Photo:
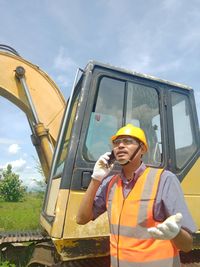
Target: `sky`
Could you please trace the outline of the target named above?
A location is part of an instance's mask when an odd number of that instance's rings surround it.
[[[1,19],[0,36],[0,43],[11,46],[25,59],[39,66],[55,81],[66,99],[69,97],[71,90],[76,70],[79,67],[83,68],[91,58],[99,61],[176,82],[180,82],[194,88],[198,114],[200,119],[200,11],[200,0],[83,0],[20,0],[16,1],[10,0],[0,0]],[[34,186],[35,180],[41,180],[42,178],[36,169],[37,161],[37,156],[30,140],[31,132],[26,117],[22,111],[5,99],[0,96],[0,168],[5,168],[10,162],[15,172],[19,174],[25,185]]]

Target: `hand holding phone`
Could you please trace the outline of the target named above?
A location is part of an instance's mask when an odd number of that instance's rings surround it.
[[[116,159],[113,151],[112,151],[110,155],[110,157],[108,161],[108,165],[110,166],[111,165],[115,162]]]
[[[101,182],[104,178],[105,177],[108,175],[111,170],[113,166],[112,164],[114,159],[114,157],[113,159],[114,154],[111,156],[112,153],[110,152],[106,152],[105,154],[101,155],[99,159],[97,161],[94,166],[93,172],[91,176],[94,180],[97,180]]]

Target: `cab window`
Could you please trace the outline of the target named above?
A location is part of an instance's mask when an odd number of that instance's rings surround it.
[[[72,102],[72,106],[71,104],[69,115],[70,113],[69,119],[67,124],[66,122],[64,133],[62,137],[62,139],[59,151],[58,156],[56,163],[54,174],[54,176],[56,176],[62,173],[64,166],[65,160],[68,152],[68,148],[72,130],[73,125],[76,114],[77,107],[79,102],[79,97],[80,91],[78,91],[78,92],[75,96]]]
[[[112,149],[110,138],[119,128],[128,123],[132,123],[133,125],[141,127],[145,131],[149,147],[149,153],[144,157],[144,162],[151,165],[158,166],[161,164],[162,160],[161,128],[158,100],[158,93],[154,88],[143,85],[107,77],[102,77],[99,82],[98,91],[91,115],[87,135],[85,142],[84,153],[85,158],[90,161],[96,161],[100,155]]]
[[[175,153],[176,165],[176,169],[181,169],[188,161],[192,156],[197,149],[197,145],[195,141],[194,134],[192,126],[192,119],[190,109],[189,100],[187,95],[180,94],[176,92],[171,92],[172,110],[173,121],[174,131]]]
[[[119,80],[113,79],[106,77],[104,77],[100,80],[98,94],[91,114],[89,126],[86,140],[85,145],[85,155],[88,160],[92,161],[96,161],[100,155],[112,149],[110,141],[110,138],[122,124],[123,114],[122,114],[124,98],[125,86],[125,82]]]
[[[143,129],[145,133],[148,145],[149,152],[144,156],[143,161],[147,164],[158,166],[162,163],[162,153],[161,132],[160,113],[159,109],[158,98],[158,92],[153,88],[145,85],[134,83],[128,83],[127,98],[126,119],[126,123],[130,123]]]

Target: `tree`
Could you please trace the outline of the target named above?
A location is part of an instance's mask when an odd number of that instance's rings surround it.
[[[40,192],[44,192],[46,189],[46,185],[47,183],[45,182],[45,178],[43,170],[41,164],[38,159],[35,159],[36,164],[35,168],[41,176],[43,179],[39,181],[35,179],[32,180],[36,183],[36,184],[38,188],[38,190],[36,191]]]
[[[18,175],[13,172],[12,171],[12,165],[8,163],[7,168],[4,172],[3,170],[2,177],[0,183],[0,193],[1,197],[4,201],[13,202],[17,202],[23,199],[24,195],[26,191],[26,188],[22,185],[22,181],[19,179],[19,175]]]
[[[33,159],[34,159],[36,164],[35,167],[35,168],[37,171],[41,176],[42,177],[43,177],[45,181],[45,178],[43,170],[41,164],[38,159],[37,159],[33,157]]]

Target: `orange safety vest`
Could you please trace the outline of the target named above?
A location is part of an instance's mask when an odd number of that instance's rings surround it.
[[[176,267],[180,266],[180,262],[178,249],[175,246],[170,240],[159,240],[151,238],[147,230],[147,228],[155,226],[159,223],[154,220],[153,215],[153,207],[158,187],[161,174],[163,169],[146,168],[143,174],[140,176],[135,185],[126,198],[123,195],[123,187],[121,178],[117,175],[112,178],[108,186],[107,195],[107,208],[110,226],[110,245],[111,267]]]

